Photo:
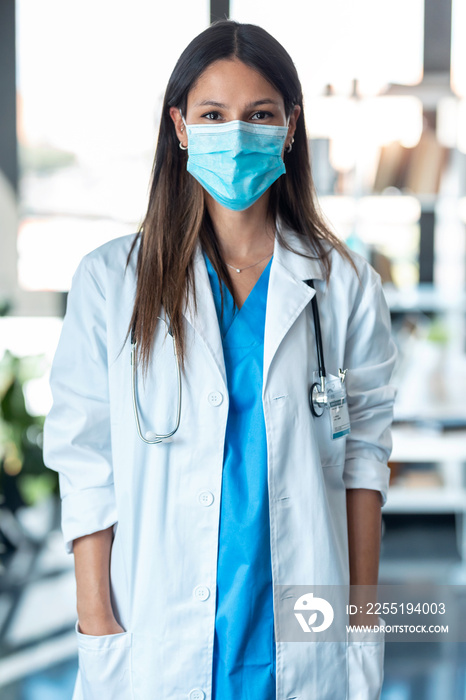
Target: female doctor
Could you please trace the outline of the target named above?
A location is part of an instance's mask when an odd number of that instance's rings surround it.
[[[397,354],[380,277],[364,258],[350,251],[327,227],[318,210],[312,181],[300,83],[291,57],[273,37],[258,26],[223,20],[211,25],[190,43],[179,58],[166,88],[147,211],[139,232],[112,240],[85,256],[74,275],[62,331],[50,377],[54,403],[45,423],[44,457],[47,467],[59,472],[63,532],[67,552],[74,554],[77,589],[76,633],[80,660],[73,700],[242,700],[261,699],[377,700],[383,677],[384,639],[353,640],[300,642],[281,641],[277,623],[282,587],[377,585],[382,507],[387,497],[394,388],[389,383]],[[381,621],[362,612],[353,621],[373,625]],[[331,389],[338,400],[337,410],[327,407]]]

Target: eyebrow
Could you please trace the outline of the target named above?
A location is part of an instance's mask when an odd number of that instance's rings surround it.
[[[257,101],[246,104],[244,108],[249,109],[262,105],[267,104],[273,104],[279,106],[279,103],[275,100],[267,98],[263,99]],[[229,107],[222,103],[217,102],[212,100],[206,100],[194,104],[194,107],[201,106],[213,106],[226,109]]]

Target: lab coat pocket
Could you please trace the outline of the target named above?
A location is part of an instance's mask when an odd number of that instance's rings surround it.
[[[384,676],[385,633],[378,632],[379,641],[353,641],[349,638],[347,650],[348,692],[347,700],[380,700]],[[379,616],[379,625],[385,625],[384,620]]]
[[[313,417],[314,423],[314,433],[316,437],[316,442],[319,452],[320,460],[322,467],[340,466],[344,465],[346,453],[346,435],[332,440],[331,433],[331,423],[328,409],[319,417]]]
[[[131,659],[132,634],[128,631],[109,635],[88,635],[80,632],[77,620],[75,626],[78,643],[78,656],[82,690],[82,700],[129,700],[133,699],[132,684]]]

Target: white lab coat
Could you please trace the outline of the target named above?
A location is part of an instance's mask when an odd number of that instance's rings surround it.
[[[51,373],[53,405],[45,423],[44,454],[46,466],[59,472],[62,507],[62,528],[67,552],[72,552],[72,539],[115,525],[110,565],[111,598],[115,616],[126,632],[98,637],[82,634],[75,623],[80,666],[73,700],[210,700],[215,616],[217,552],[224,441],[229,401],[221,338],[210,282],[200,246],[196,247],[195,268],[198,308],[195,314],[192,295],[186,305],[187,375],[183,381],[180,429],[169,443],[146,445],[137,437],[132,403],[129,340],[122,349],[134,301],[136,253],[125,275],[124,268],[134,234],[111,240],[84,257],[74,276],[62,332]],[[263,400],[267,440],[272,572],[274,585],[349,584],[345,488],[379,489],[385,504],[388,489],[392,415],[396,389],[389,384],[397,353],[391,334],[390,317],[378,274],[361,255],[353,254],[362,277],[362,288],[349,264],[333,249],[331,281],[327,286],[320,264],[284,249],[276,238],[270,273],[264,339]],[[383,677],[384,642],[277,642],[276,672],[277,700],[377,700]],[[335,441],[309,409],[308,392],[317,363],[311,300],[317,292],[327,373],[338,375],[338,368],[348,368],[346,379],[352,433]],[[139,375],[138,402],[144,430],[171,431],[176,417],[177,380],[171,339],[161,322],[157,328],[152,368],[144,386]],[[302,238],[278,222],[293,247],[306,251]],[[314,278],[316,292],[302,280]]]

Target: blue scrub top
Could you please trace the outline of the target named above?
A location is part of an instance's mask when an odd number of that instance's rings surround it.
[[[271,259],[240,309],[234,310],[232,296],[222,281],[224,296],[224,311],[222,320],[220,289],[218,277],[208,257],[204,251],[222,338],[229,393],[229,411],[225,439],[218,553],[217,594],[213,666],[213,700],[276,700],[275,653],[269,515],[266,437],[262,401],[263,351],[266,305]]]

